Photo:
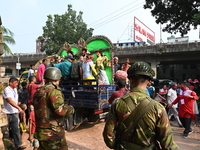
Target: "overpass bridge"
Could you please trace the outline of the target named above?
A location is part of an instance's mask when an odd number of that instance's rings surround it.
[[[159,45],[149,46],[144,46],[132,47],[118,48],[114,50],[114,54],[119,57],[119,63],[121,64],[125,62],[125,58],[130,58],[131,64],[137,61],[144,61],[148,62],[157,73],[157,78],[166,78],[175,79],[179,81],[182,81],[188,78],[196,79],[194,78],[200,79],[200,42],[192,42],[194,43],[171,44],[164,44],[161,49]],[[10,71],[14,75],[18,75],[27,68],[28,69],[31,64],[35,64],[39,60],[46,57],[46,54],[17,54],[13,56],[2,56],[2,66],[5,66],[7,72]],[[21,70],[16,70],[16,65],[17,61],[21,63]]]

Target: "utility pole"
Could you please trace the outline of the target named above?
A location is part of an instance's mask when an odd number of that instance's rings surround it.
[[[160,22],[160,45],[161,47],[163,42],[162,37],[162,27]]]
[[[0,17],[0,56],[4,53],[3,42],[2,35],[1,24],[2,26],[1,15]]]

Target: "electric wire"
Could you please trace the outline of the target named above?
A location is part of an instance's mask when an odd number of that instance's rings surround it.
[[[115,13],[125,8],[138,1],[139,0],[135,0],[135,1],[121,8],[106,16],[102,18],[101,18],[98,20],[88,25],[91,26],[93,24],[94,24],[100,21],[101,20],[102,20]]]
[[[113,21],[124,16],[125,15],[126,15],[140,8],[141,8],[141,6],[137,8],[126,13],[116,17],[112,19],[109,19],[103,22],[102,22],[92,28],[96,28],[95,29],[100,27]]]

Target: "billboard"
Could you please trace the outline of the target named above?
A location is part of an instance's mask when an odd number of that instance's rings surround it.
[[[151,44],[151,45],[155,44],[155,32],[153,31],[138,19],[139,18],[134,17],[134,41],[139,42],[143,41],[147,43],[147,44]]]
[[[181,37],[177,37],[176,39],[173,35],[172,37],[168,37],[167,40],[168,40],[168,44],[181,43],[188,43],[189,39],[189,36]]]

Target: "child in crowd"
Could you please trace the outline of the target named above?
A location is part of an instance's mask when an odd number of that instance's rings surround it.
[[[21,140],[23,144],[24,145],[25,145],[24,141],[24,137],[26,130],[26,114],[24,113],[20,113],[19,116],[19,122],[20,120],[19,125],[21,133]],[[27,110],[27,105],[25,104],[21,104],[20,106],[23,111],[25,112],[26,108]]]
[[[33,135],[34,135],[36,129],[35,118],[34,108],[32,104],[30,107],[31,110],[29,118],[29,136],[28,140],[30,141],[30,147],[33,147],[33,150],[37,150],[39,147],[39,141],[36,139],[35,139]]]

